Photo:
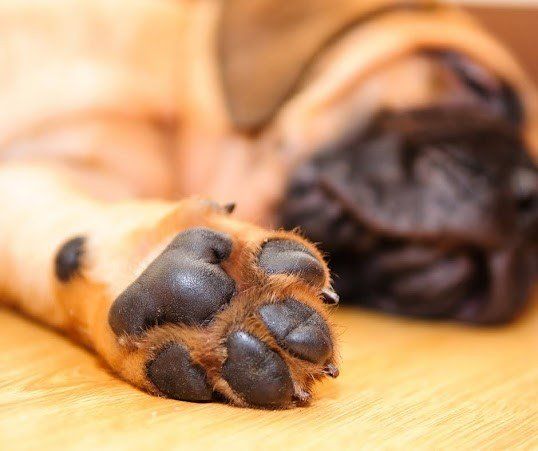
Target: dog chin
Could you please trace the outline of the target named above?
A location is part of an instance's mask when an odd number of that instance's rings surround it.
[[[297,169],[290,182],[279,215],[284,227],[299,227],[328,253],[336,288],[344,299],[387,312],[433,318],[448,318],[477,323],[496,323],[508,321],[522,309],[538,276],[538,170],[519,141],[517,129],[506,120],[485,115],[481,111],[437,109],[380,115],[361,136],[352,137],[321,152]]]

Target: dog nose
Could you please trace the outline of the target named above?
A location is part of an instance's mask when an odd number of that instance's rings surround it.
[[[524,243],[509,245],[493,252],[487,257],[482,275],[485,291],[468,297],[455,315],[456,318],[463,321],[484,324],[496,324],[508,321],[515,317],[525,306],[531,289],[538,275],[538,247]]]
[[[538,175],[537,171],[530,167],[522,167],[515,171],[511,180],[511,188],[517,208],[519,224],[519,228],[538,235]]]
[[[472,110],[454,111],[418,110],[420,111],[380,116],[362,135],[333,145],[300,166],[292,177],[282,210],[282,218],[286,226],[301,226],[314,240],[322,242],[327,250],[340,246],[365,246],[372,238],[363,232],[365,228],[383,234],[419,239],[458,241],[480,246],[497,247],[521,231],[521,227],[535,221],[538,186],[538,171],[527,155],[518,137],[517,132],[498,119],[492,119]]]
[[[525,152],[515,129],[473,111],[438,111],[427,110],[380,117],[361,135],[334,145],[300,165],[291,177],[287,194],[281,208],[281,221],[286,228],[299,227],[328,253],[339,292],[348,299],[364,298],[366,293],[378,300],[368,304],[386,310],[411,314],[415,312],[455,317],[460,306],[464,307],[459,319],[476,322],[497,322],[509,319],[525,301],[529,281],[536,280],[538,255],[538,170]],[[379,257],[400,249],[427,248],[432,261],[417,263],[403,258],[403,268],[382,268],[372,277],[372,268]],[[417,311],[416,299],[424,300]],[[409,290],[414,293],[410,304]]]

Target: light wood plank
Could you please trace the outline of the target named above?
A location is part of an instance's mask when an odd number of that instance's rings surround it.
[[[342,307],[335,316],[342,343],[341,378],[321,384],[312,407],[278,412],[241,409],[219,404],[192,404],[151,397],[116,379],[93,355],[56,333],[8,311],[0,311],[0,449],[174,449],[198,447],[202,449],[249,449],[374,448],[499,449],[518,446],[529,449],[538,448],[538,309],[534,308],[518,322],[503,328],[478,329],[457,325],[400,319]]]

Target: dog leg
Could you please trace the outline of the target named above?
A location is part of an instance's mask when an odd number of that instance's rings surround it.
[[[328,270],[318,250],[299,236],[288,232],[271,232],[229,218],[229,208],[192,198],[181,202],[131,201],[108,203],[96,200],[74,189],[67,177],[48,169],[27,165],[1,167],[0,172],[0,287],[2,300],[47,323],[63,330],[96,351],[124,379],[154,394],[190,401],[207,401],[220,397],[238,405],[271,408],[286,408],[309,400],[313,381],[327,375],[336,376],[334,336],[328,322],[325,304],[338,301],[331,289]]]

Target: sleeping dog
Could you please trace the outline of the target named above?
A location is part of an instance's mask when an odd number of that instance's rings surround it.
[[[113,3],[104,0],[0,1],[2,64],[0,140],[0,287],[2,301],[63,331],[94,350],[124,379],[154,394],[192,401],[226,400],[237,405],[280,409],[309,402],[314,381],[338,375],[336,345],[326,306],[338,302],[322,252],[297,233],[267,230],[256,226],[300,226],[309,238],[320,242],[340,276],[335,280],[346,295],[387,311],[487,323],[505,321],[520,311],[536,273],[538,175],[533,159],[538,145],[534,88],[509,54],[461,12],[426,1],[362,0],[125,0]]]

